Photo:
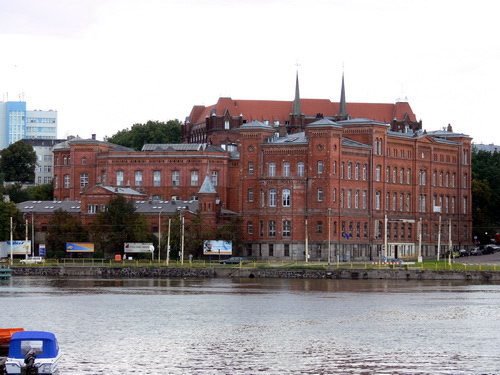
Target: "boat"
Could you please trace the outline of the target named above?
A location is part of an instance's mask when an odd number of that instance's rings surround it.
[[[0,357],[4,357],[7,356],[8,352],[9,345],[11,338],[11,336],[16,332],[25,330],[22,328],[0,328]],[[0,374],[2,374],[1,371]]]
[[[7,374],[35,373],[36,374],[55,374],[58,368],[61,355],[56,337],[53,332],[39,331],[18,331],[13,334],[10,341],[9,352],[5,364],[5,369]]]

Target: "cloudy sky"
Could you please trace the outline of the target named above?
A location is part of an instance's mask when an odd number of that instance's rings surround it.
[[[377,0],[12,0],[0,0],[0,100],[16,100],[23,94],[29,109],[56,109],[59,116],[59,137],[76,134],[86,138],[95,132],[99,140],[135,123],[151,120],[185,119],[194,104],[213,105],[221,95],[241,99],[292,100],[294,94],[295,72],[298,65],[302,98],[327,98],[338,102],[342,70],[345,74],[347,100],[354,102],[393,102],[398,98],[407,98],[417,116],[428,130],[438,129],[451,123],[455,131],[471,135],[476,143],[500,143],[500,121],[497,117],[500,82],[500,6],[495,0]]]

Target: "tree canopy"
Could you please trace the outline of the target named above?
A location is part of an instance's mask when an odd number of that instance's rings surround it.
[[[129,128],[120,131],[105,139],[109,142],[138,150],[141,150],[144,144],[151,143],[180,143],[182,138],[181,129],[182,123],[176,119],[165,122],[153,121],[149,121],[145,124],[138,123],[133,125],[130,130]]]
[[[47,234],[45,242],[46,243],[47,253],[48,257],[64,257],[66,253],[65,246],[66,242],[84,242],[88,240],[88,234],[85,228],[80,224],[80,219],[63,210],[60,209],[55,211],[47,226]]]
[[[2,200],[0,200],[0,241],[10,240],[10,217],[13,217],[13,235],[14,239],[24,238],[25,225],[20,212],[17,208],[14,203],[10,202],[5,202]]]
[[[33,183],[35,179],[35,170],[37,159],[36,154],[32,146],[19,140],[18,142],[12,144],[8,147],[0,151],[0,173],[2,173],[5,181],[15,181],[23,183]]]
[[[95,244],[96,251],[104,257],[111,257],[116,253],[123,253],[124,242],[153,242],[153,236],[150,232],[146,221],[144,217],[135,211],[135,203],[132,201],[127,201],[123,196],[117,196],[108,203],[107,210],[96,215],[96,219],[91,228],[91,237]]]
[[[493,234],[500,230],[500,153],[474,150],[472,156],[472,192],[473,222],[474,234],[484,241],[485,233]]]

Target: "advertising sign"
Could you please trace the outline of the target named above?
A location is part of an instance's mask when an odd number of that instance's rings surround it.
[[[39,256],[44,257],[46,257],[46,249],[45,244],[39,244]]]
[[[94,243],[80,242],[67,242],[66,245],[66,252],[70,253],[73,252],[80,252],[85,253],[94,252]]]
[[[4,241],[0,242],[0,253],[2,257],[6,257],[10,255],[11,252],[11,247],[14,255],[20,255],[31,254],[31,241],[17,240],[12,240],[12,248],[11,245],[11,241]]]
[[[203,243],[203,251],[204,255],[232,255],[232,242],[230,241],[216,240],[205,240]]]
[[[127,253],[150,253],[154,252],[154,247],[152,243],[124,243],[124,252]]]

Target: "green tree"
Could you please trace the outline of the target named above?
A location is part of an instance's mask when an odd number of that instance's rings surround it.
[[[88,241],[88,233],[85,228],[81,225],[79,218],[65,211],[58,209],[54,213],[47,226],[47,235],[45,241],[48,257],[58,258],[65,257],[66,254],[65,247],[66,242],[84,242]]]
[[[145,124],[134,124],[130,130],[128,129],[122,130],[111,136],[106,138],[107,141],[116,144],[135,149],[136,150],[141,150],[144,144],[151,143],[180,143],[182,136],[181,132],[182,126],[181,122],[176,119],[165,122],[153,121],[149,121]]]
[[[23,188],[22,184],[17,182],[5,188],[4,193],[4,194],[8,195],[11,201],[15,203],[18,203],[30,200],[35,200],[30,197],[30,196],[26,188]]]
[[[43,200],[41,201],[49,200],[53,200],[53,185],[51,184],[41,184],[43,185],[30,186],[26,189],[29,197],[29,200]]]
[[[0,170],[4,175],[5,181],[15,181],[23,183],[33,183],[35,178],[35,170],[37,158],[32,146],[21,141],[12,144],[8,147],[0,151]]]
[[[133,201],[127,201],[123,196],[118,196],[110,200],[106,211],[98,213],[95,221],[91,229],[91,236],[95,244],[96,250],[104,257],[112,257],[116,253],[123,253],[124,242],[156,242],[154,236],[149,232],[147,222],[144,217],[135,211],[135,205]]]
[[[0,200],[0,241],[5,241],[10,240],[10,218],[13,217],[13,238],[16,239],[24,238],[25,227],[21,212],[17,209],[16,205],[12,202],[5,202],[2,200]]]

